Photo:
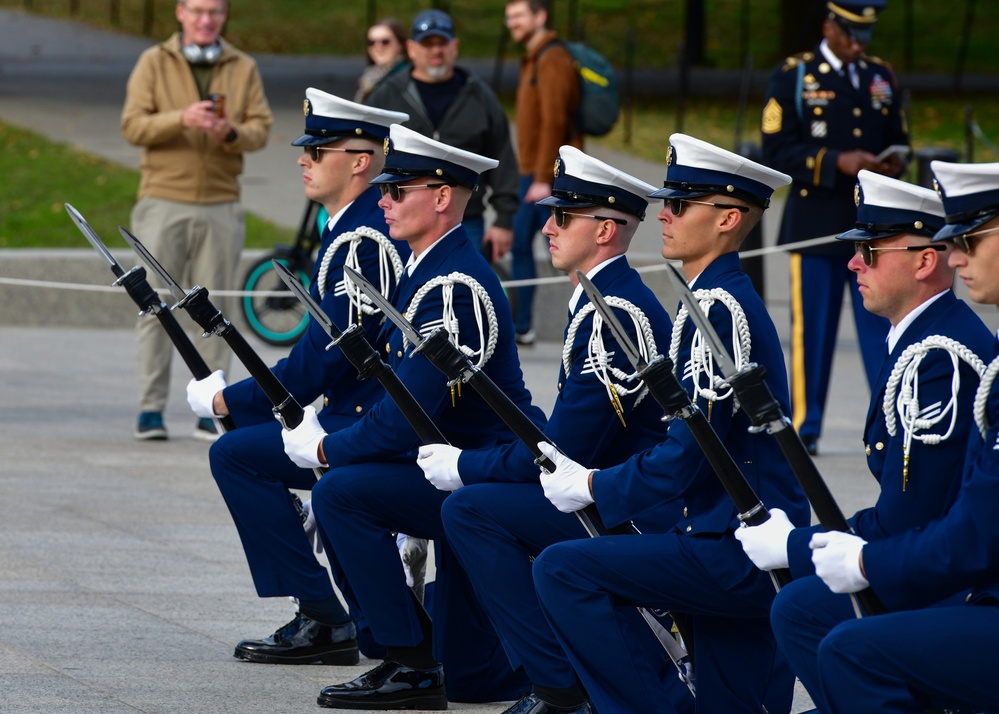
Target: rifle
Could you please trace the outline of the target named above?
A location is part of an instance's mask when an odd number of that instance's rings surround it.
[[[550,472],[555,470],[555,464],[543,454],[537,446],[538,442],[545,442],[557,448],[547,437],[492,380],[452,343],[443,328],[436,328],[425,338],[408,319],[383,297],[377,289],[352,269],[345,266],[344,270],[350,278],[379,308],[385,316],[393,322],[414,346],[414,353],[423,353],[450,381],[451,386],[461,383],[468,383],[495,412],[520,441],[534,454],[536,463]],[[691,662],[690,658],[673,637],[646,608],[637,608],[660,642],[691,692],[695,695],[695,688],[687,669]],[[608,533],[595,506],[592,504],[575,513],[591,538]],[[614,534],[638,534],[632,523],[610,532]],[[685,638],[688,643],[692,643],[691,639]]]
[[[208,299],[208,290],[201,286],[196,286],[186,293],[138,239],[126,229],[119,226],[119,231],[126,241],[167,287],[177,302],[174,308],[181,307],[187,311],[198,325],[205,331],[205,336],[217,335],[226,341],[236,356],[247,369],[272,404],[275,415],[285,428],[292,429],[302,423],[304,411],[301,406],[268,367],[232,324]],[[315,469],[317,478],[321,477],[325,469]]]
[[[211,371],[174,315],[149,284],[144,267],[136,266],[126,272],[106,247],[86,220],[72,205],[65,203],[65,209],[75,224],[98,253],[105,259],[116,278],[112,285],[122,285],[131,299],[139,307],[141,316],[151,314],[157,318],[195,378],[201,380],[210,375]],[[220,431],[232,431],[236,426],[229,415],[214,419]]]
[[[683,419],[729,496],[739,510],[738,519],[751,526],[763,524],[771,515],[748,482],[701,410],[690,398],[673,372],[673,363],[668,357],[658,356],[650,363],[645,360],[598,289],[582,272],[577,270],[576,274],[586,294],[607,325],[652,396],[663,407],[668,420]],[[777,590],[792,580],[788,569],[778,569],[769,572]]]
[[[285,265],[275,259],[272,263],[279,276],[306,308],[312,317],[333,341],[327,348],[337,346],[357,370],[361,379],[376,378],[424,444],[447,443],[446,439],[397,375],[365,338],[363,331],[357,324],[353,324],[343,331],[339,330],[319,304]]]
[[[688,309],[688,313],[708,345],[728,384],[732,388],[754,427],[765,430],[773,435],[824,529],[850,533],[852,530],[798,435],[764,380],[765,367],[751,363],[738,370],[708,319],[700,310],[685,280],[673,265],[668,264],[666,273],[672,286]],[[869,588],[850,595],[857,617],[885,613],[886,609],[874,592]]]

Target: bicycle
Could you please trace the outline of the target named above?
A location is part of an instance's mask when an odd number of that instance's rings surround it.
[[[321,235],[316,221],[321,205],[309,200],[293,245],[278,244],[268,253],[249,266],[243,280],[243,290],[250,292],[266,292],[267,295],[246,294],[241,300],[240,304],[249,328],[264,341],[275,346],[285,346],[293,344],[303,335],[308,326],[309,317],[304,307],[288,289],[270,262],[275,259],[290,269],[307,289],[310,285],[315,262],[315,253],[321,241]]]

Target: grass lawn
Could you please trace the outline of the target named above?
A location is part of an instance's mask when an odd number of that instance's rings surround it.
[[[4,179],[0,184],[0,248],[25,247],[85,247],[89,245],[65,213],[63,203],[68,202],[81,211],[100,237],[111,247],[124,246],[116,226],[128,226],[131,208],[134,203],[139,180],[139,172],[115,165],[64,144],[51,142],[31,132],[0,122],[0,174]],[[293,243],[294,232],[247,214],[247,248],[267,248],[278,242]]]

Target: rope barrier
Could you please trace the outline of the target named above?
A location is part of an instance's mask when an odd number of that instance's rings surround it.
[[[91,292],[118,293],[123,291],[121,287],[90,284],[66,283],[50,281],[4,277],[0,276],[0,285],[10,285],[24,287]],[[786,245],[775,246],[740,252],[740,258],[744,259],[798,250],[834,242],[838,234],[830,235]],[[289,291],[283,290],[257,291],[233,290],[210,290],[212,295],[220,297],[286,297]],[[535,285],[533,286],[560,284],[569,281],[568,276],[553,276],[553,277],[524,280],[508,280],[501,283],[505,289]],[[638,273],[648,273],[666,270],[666,264],[636,267]]]

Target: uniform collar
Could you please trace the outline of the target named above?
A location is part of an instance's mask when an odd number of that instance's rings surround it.
[[[599,272],[612,263],[620,258],[624,258],[624,254],[619,254],[599,264],[586,274],[586,277],[592,281]],[[569,302],[569,313],[574,315],[579,301],[584,292],[582,284],[577,284]]]

